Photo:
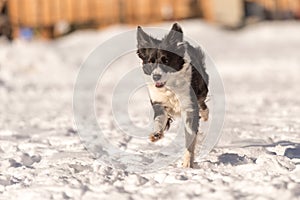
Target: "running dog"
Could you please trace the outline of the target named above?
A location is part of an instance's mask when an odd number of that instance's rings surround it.
[[[151,77],[152,83],[148,85],[151,103],[154,111],[154,131],[150,135],[150,141],[155,142],[164,137],[164,131],[168,130],[174,117],[181,116],[184,122],[185,128],[185,143],[186,151],[183,160],[183,167],[193,167],[195,146],[200,117],[204,121],[208,120],[209,112],[208,108],[205,102],[208,91],[209,78],[205,68],[205,58],[204,53],[200,47],[194,47],[183,39],[183,32],[180,26],[176,23],[174,23],[169,33],[161,39],[157,39],[144,32],[140,26],[137,27],[137,55],[142,61],[142,67],[144,74]]]

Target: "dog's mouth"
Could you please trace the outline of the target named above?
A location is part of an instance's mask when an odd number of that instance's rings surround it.
[[[162,88],[165,84],[165,82],[156,82],[155,85],[157,88]]]

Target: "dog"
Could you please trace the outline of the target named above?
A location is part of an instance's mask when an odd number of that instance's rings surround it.
[[[145,75],[151,77],[152,82],[148,86],[150,99],[154,112],[154,129],[149,138],[152,142],[156,142],[164,136],[164,132],[168,130],[173,119],[178,116],[182,117],[184,123],[185,135],[185,150],[182,167],[193,167],[194,159],[194,153],[200,117],[203,121],[208,121],[209,110],[205,102],[207,97],[208,91],[209,78],[205,68],[205,55],[201,48],[193,46],[183,39],[183,32],[178,23],[174,23],[169,33],[161,39],[154,38],[148,34],[139,26],[137,28],[137,54],[142,62],[142,68]]]

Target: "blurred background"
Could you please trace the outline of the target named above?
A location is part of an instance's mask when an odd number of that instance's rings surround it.
[[[4,35],[11,40],[15,38],[20,38],[30,39],[34,37],[51,38],[58,37],[79,29],[90,28],[98,29],[115,24],[125,24],[140,25],[165,21],[170,21],[194,18],[202,18],[207,22],[219,25],[225,28],[234,29],[242,28],[248,24],[258,22],[264,20],[275,20],[300,19],[300,0],[201,0],[98,0],[0,0],[0,35]]]

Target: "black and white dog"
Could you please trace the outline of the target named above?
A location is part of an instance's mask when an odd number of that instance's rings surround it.
[[[149,92],[152,106],[154,110],[154,131],[150,136],[150,140],[154,142],[162,138],[165,132],[169,127],[174,117],[182,115],[185,126],[185,142],[186,150],[183,161],[183,167],[193,167],[194,156],[194,152],[200,117],[205,121],[208,120],[208,109],[205,103],[208,91],[208,75],[205,70],[204,54],[200,47],[194,47],[187,42],[183,40],[183,33],[181,27],[175,23],[169,33],[165,37],[160,40],[152,37],[143,31],[139,25],[137,29],[137,38],[138,46],[137,54],[142,61],[142,65],[144,73],[152,78],[153,83],[148,85]]]

